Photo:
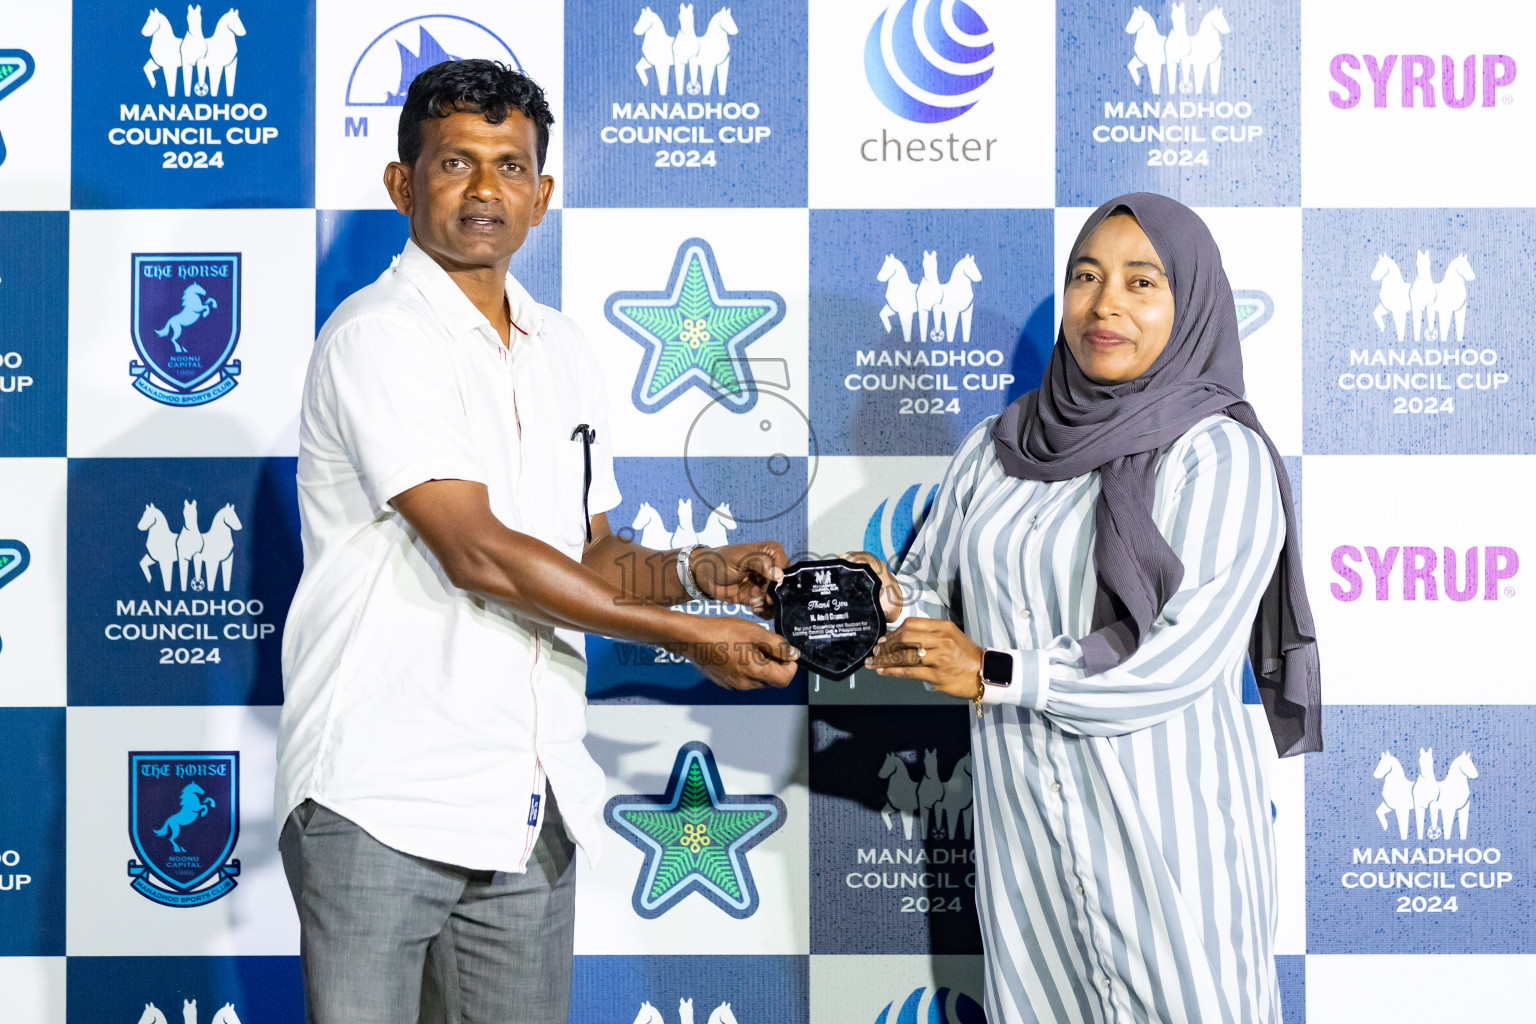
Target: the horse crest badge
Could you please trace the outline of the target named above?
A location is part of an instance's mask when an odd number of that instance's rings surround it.
[[[239,752],[129,752],[129,834],[134,849],[140,859],[127,863],[133,888],[148,899],[167,906],[186,907],[202,905],[222,897],[235,888],[241,862],[231,859],[239,834]]]
[[[240,335],[241,255],[236,253],[133,254],[131,332],[139,359],[129,363],[134,387],[146,396],[164,404],[183,407],[201,405],[223,396],[236,386],[241,362],[231,359]]]

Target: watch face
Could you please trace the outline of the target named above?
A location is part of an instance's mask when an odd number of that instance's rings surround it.
[[[982,668],[982,675],[987,684],[1008,686],[1012,681],[1013,669],[1013,655],[1003,651],[986,650],[983,655]]]

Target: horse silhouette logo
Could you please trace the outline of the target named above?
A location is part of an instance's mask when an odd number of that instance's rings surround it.
[[[186,852],[178,841],[181,829],[205,817],[217,805],[213,797],[206,797],[203,788],[196,783],[189,783],[182,788],[180,808],[165,820],[164,824],[153,832],[155,836],[168,836],[173,852],[182,853]]]
[[[1188,32],[1187,3],[1172,3],[1169,30],[1165,36],[1158,28],[1155,19],[1142,5],[1134,8],[1123,31],[1134,36],[1133,55],[1127,66],[1133,82],[1140,87],[1144,69],[1153,95],[1162,95],[1165,69],[1168,93],[1203,94],[1208,82],[1210,95],[1218,94],[1222,64],[1222,37],[1232,31],[1220,7],[1213,7],[1203,15],[1195,33]]]
[[[0,539],[0,588],[4,588],[20,576],[29,567],[31,559],[29,549],[21,541],[12,539]],[[0,638],[0,651],[3,651],[3,638]]]
[[[0,99],[14,91],[33,76],[35,68],[35,61],[27,51],[16,49],[0,49]],[[4,163],[6,156],[6,150],[2,136],[0,136],[0,164]]]
[[[953,266],[946,281],[939,278],[937,251],[925,250],[922,255],[922,276],[914,283],[905,265],[893,254],[887,254],[876,276],[876,281],[885,284],[885,302],[879,314],[886,335],[898,324],[904,341],[911,342],[915,317],[917,340],[925,342],[970,341],[974,299],[974,285],[983,279],[972,254],[964,254]]]
[[[137,859],[128,861],[132,888],[155,903],[175,907],[198,906],[217,900],[235,888],[241,862],[230,859],[239,836],[239,752],[130,752],[129,834]]]
[[[634,34],[641,37],[641,58],[634,67],[643,86],[650,86],[649,73],[654,70],[660,95],[667,96],[675,79],[675,95],[726,95],[732,39],[739,32],[729,7],[721,8],[710,17],[702,35],[696,31],[694,4],[679,4],[677,34],[668,34],[661,16],[649,7],[643,7],[633,30]]]
[[[1388,752],[1382,752],[1372,776],[1382,782],[1382,797],[1375,813],[1384,831],[1390,831],[1389,817],[1394,815],[1400,840],[1407,840],[1411,817],[1417,839],[1452,839],[1453,828],[1460,840],[1467,840],[1471,792],[1469,780],[1478,778],[1478,770],[1467,752],[1463,751],[1451,760],[1443,778],[1437,778],[1433,747],[1418,749],[1418,777],[1410,781],[1401,761]]]
[[[207,404],[235,388],[241,363],[231,358],[239,338],[241,256],[237,253],[176,254],[135,254],[132,258],[133,286],[132,290],[131,333],[139,359],[129,363],[134,388],[162,404],[185,407]]]
[[[667,1024],[665,1015],[655,1005],[643,1000],[633,1024]],[[728,1002],[722,1002],[708,1015],[707,1024],[739,1024]],[[693,1001],[688,998],[680,998],[677,1017],[678,1024],[694,1024]]]
[[[738,526],[728,503],[723,503],[708,512],[702,529],[696,528],[694,504],[690,497],[676,501],[676,527],[669,530],[661,513],[649,502],[641,501],[636,515],[628,529],[630,537],[637,539],[642,546],[658,550],[668,550],[700,544],[710,547],[719,547],[730,543],[728,534]]]
[[[218,19],[211,35],[205,36],[202,5],[187,5],[184,36],[177,37],[169,17],[152,7],[139,34],[149,39],[149,58],[142,69],[151,88],[155,88],[157,72],[169,97],[175,98],[179,69],[183,96],[214,97],[219,95],[221,83],[226,97],[233,96],[238,62],[238,39],[247,33],[236,8],[227,9]]]
[[[208,1024],[242,1024],[233,1004],[227,1002],[210,1018]],[[168,1020],[164,1013],[152,1003],[147,1002],[137,1024],[168,1024]],[[182,1010],[182,1024],[198,1024],[197,1000],[184,1000]]]
[[[182,329],[208,316],[217,308],[217,301],[209,297],[201,284],[194,282],[184,289],[182,296],[182,309],[170,317],[163,326],[154,332],[157,337],[169,336],[176,353],[181,354],[188,350],[179,344]]]
[[[906,760],[910,754],[887,753],[877,775],[886,785],[885,801],[881,811],[881,817],[887,831],[894,832],[899,823],[904,839],[922,841],[932,838],[970,841],[972,833],[972,764],[969,752],[959,759],[946,779],[941,777],[935,748],[923,751],[923,776],[918,780],[911,775]]]
[[[1404,341],[1407,323],[1412,322],[1414,342],[1449,342],[1453,323],[1456,343],[1463,342],[1468,298],[1467,283],[1476,279],[1468,255],[1460,253],[1451,259],[1439,281],[1434,279],[1431,250],[1418,250],[1415,255],[1415,275],[1411,285],[1405,278],[1397,261],[1387,254],[1378,255],[1371,273],[1371,281],[1379,283],[1378,300],[1372,314],[1380,332],[1385,333],[1390,317],[1398,342]]]
[[[244,529],[233,504],[225,504],[215,514],[206,532],[199,530],[199,513],[196,500],[183,501],[183,526],[179,532],[172,529],[164,513],[153,503],[147,504],[138,521],[137,529],[145,534],[146,553],[138,562],[147,583],[153,584],[156,578],[155,567],[164,592],[171,592],[174,569],[181,592],[213,590],[220,584],[226,593],[231,590],[235,548],[234,532]]]

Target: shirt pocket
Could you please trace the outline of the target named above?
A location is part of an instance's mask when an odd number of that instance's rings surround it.
[[[584,507],[586,473],[583,443],[579,435],[572,437],[579,422],[563,417],[558,421],[564,425],[550,447],[555,462],[553,470],[554,493],[546,497],[548,504],[546,526],[555,545],[579,561],[586,541],[587,522]]]

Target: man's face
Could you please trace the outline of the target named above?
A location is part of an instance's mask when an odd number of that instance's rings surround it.
[[[392,162],[386,170],[385,183],[398,210],[409,217],[413,236],[419,246],[449,269],[504,268],[510,257],[523,243],[529,227],[540,223],[552,194],[553,179],[537,172],[537,134],[535,124],[519,111],[511,111],[501,124],[490,124],[480,113],[458,112],[423,122],[423,149],[413,166]]]

